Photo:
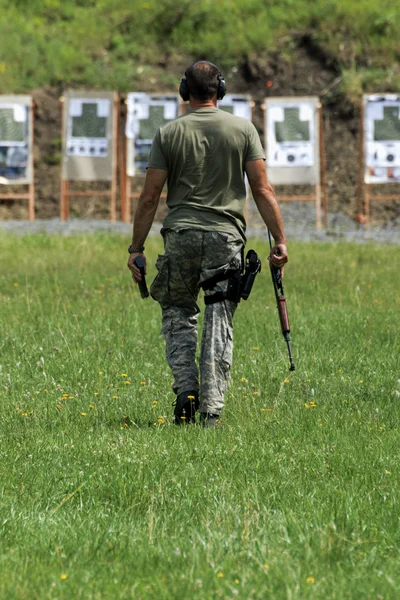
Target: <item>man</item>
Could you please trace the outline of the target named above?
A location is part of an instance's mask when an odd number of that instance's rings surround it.
[[[146,177],[134,219],[133,236],[128,265],[135,283],[141,279],[140,272],[134,262],[144,251],[144,244],[154,218],[163,186],[168,178],[167,214],[162,231],[166,253],[158,257],[156,265],[158,273],[150,289],[152,297],[160,303],[162,311],[162,329],[166,343],[166,356],[174,377],[173,389],[177,396],[174,414],[176,424],[195,422],[195,413],[199,408],[201,424],[212,427],[220,419],[232,361],[232,320],[237,304],[229,298],[228,283],[242,270],[245,235],[244,209],[246,196],[244,176],[246,172],[257,208],[276,241],[268,259],[277,267],[283,268],[288,259],[281,216],[273,190],[267,181],[264,164],[265,156],[256,130],[251,122],[217,109],[217,101],[226,93],[225,82],[218,68],[208,61],[198,61],[188,68],[181,82],[180,91],[182,98],[190,101],[190,108],[184,115],[160,128],[153,141]],[[204,289],[206,304],[200,354],[200,383],[196,361],[198,306],[197,299],[200,288]]]

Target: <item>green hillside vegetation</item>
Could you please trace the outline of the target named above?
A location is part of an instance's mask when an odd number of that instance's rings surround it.
[[[363,91],[400,91],[400,45],[398,33],[400,29],[400,3],[396,0],[313,0],[203,0],[199,3],[187,0],[19,0],[0,0],[0,93],[28,91],[33,88],[51,85],[87,86],[125,91],[155,79],[154,83],[167,87],[176,86],[176,78],[190,59],[206,57],[215,61],[227,72],[247,61],[278,51],[285,54],[288,60],[293,59],[297,40],[303,34],[311,37],[313,45],[331,60],[342,77],[342,89],[352,97]]]

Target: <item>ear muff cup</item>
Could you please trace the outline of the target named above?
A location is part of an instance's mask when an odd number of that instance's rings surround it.
[[[189,101],[190,97],[186,77],[182,78],[179,88],[179,93],[183,101]]]
[[[224,79],[221,73],[219,71],[218,78],[219,83],[217,93],[217,98],[218,100],[222,100],[226,94],[226,84]]]

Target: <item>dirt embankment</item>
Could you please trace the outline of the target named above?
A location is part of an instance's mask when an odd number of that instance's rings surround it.
[[[268,96],[291,96],[318,95],[322,100],[327,169],[327,178],[330,212],[341,212],[353,218],[356,211],[356,192],[358,159],[359,109],[351,103],[340,93],[340,76],[336,63],[312,44],[310,36],[302,34],[296,42],[293,59],[289,60],[281,52],[269,53],[245,62],[226,76],[229,91],[251,94],[255,101],[254,120],[259,132],[263,136],[263,99]],[[38,219],[59,217],[61,140],[61,106],[59,101],[63,89],[46,88],[33,90],[32,94],[36,104],[35,115],[35,148],[34,152],[36,201],[36,215]],[[71,198],[71,216],[107,219],[109,215],[108,198]],[[371,208],[371,220],[382,223],[400,218],[400,201],[374,202]],[[27,219],[27,202],[8,200],[0,202],[0,220]],[[399,186],[379,186],[379,193],[400,193]],[[177,82],[181,71],[175,66],[165,67],[177,71]],[[166,211],[161,204],[158,219]],[[96,184],[90,188],[102,189],[102,184]],[[156,82],[149,91],[157,91]],[[304,191],[291,189],[289,193]]]

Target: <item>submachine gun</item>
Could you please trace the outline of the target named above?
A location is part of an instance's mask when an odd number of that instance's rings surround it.
[[[295,368],[294,360],[292,356],[290,334],[290,328],[286,304],[286,299],[284,293],[284,289],[281,274],[281,269],[276,267],[270,263],[271,275],[275,293],[282,333],[287,344],[290,364],[289,370],[294,372]],[[272,249],[272,245],[270,232],[268,232],[270,248]]]

